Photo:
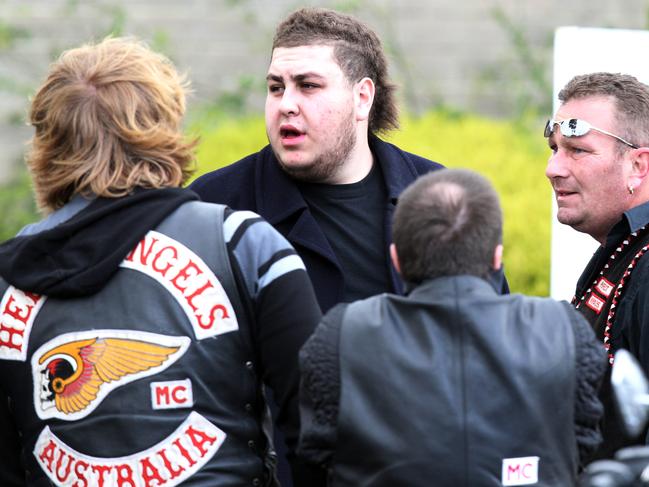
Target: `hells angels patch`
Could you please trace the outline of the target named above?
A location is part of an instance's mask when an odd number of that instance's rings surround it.
[[[27,357],[27,346],[30,334],[36,317],[45,300],[44,296],[22,291],[10,285],[0,301],[0,360],[14,360],[25,361]]]
[[[206,263],[190,249],[179,242],[159,232],[150,231],[127,256],[121,264],[122,267],[140,271],[156,280],[168,290],[185,312],[191,324],[197,339],[201,340],[237,330],[238,322],[232,305],[221,283]]]
[[[138,379],[156,374],[167,368],[185,353],[191,340],[187,337],[175,337],[145,332],[118,330],[92,330],[61,335],[41,346],[31,357],[34,391],[34,404],[36,412],[41,419],[56,418],[66,420],[78,420],[90,414],[112,390]]]
[[[42,469],[56,486],[71,486],[88,487],[92,486],[115,487],[129,486],[138,487],[161,485],[168,487],[179,485],[200,470],[217,452],[226,438],[226,434],[220,429],[198,413],[192,412],[182,424],[169,436],[150,448],[125,457],[111,458],[102,458],[90,456],[68,446],[47,427],[42,430],[36,443],[33,453]]]

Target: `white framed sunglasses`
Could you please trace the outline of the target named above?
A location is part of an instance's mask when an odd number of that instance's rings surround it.
[[[640,147],[629,142],[621,137],[599,128],[593,126],[588,122],[582,119],[572,118],[574,119],[556,120],[551,119],[547,121],[544,131],[544,137],[549,138],[552,134],[556,125],[558,125],[562,135],[566,137],[580,137],[586,135],[589,131],[594,130],[598,132],[614,138],[626,145],[636,149]]]

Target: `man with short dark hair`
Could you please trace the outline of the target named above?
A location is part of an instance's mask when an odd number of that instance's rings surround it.
[[[557,220],[593,237],[600,245],[578,280],[573,303],[591,324],[596,334],[608,351],[610,364],[617,349],[624,348],[636,356],[645,372],[649,375],[649,259],[644,257],[649,241],[649,87],[628,74],[599,72],[575,76],[559,93],[560,107],[552,120],[547,122],[544,134],[552,152],[545,172],[554,190],[558,207]],[[596,456],[609,457],[620,447],[646,438],[626,439],[613,405],[609,383],[607,379],[601,393],[606,410],[602,427],[604,443]]]
[[[496,192],[484,178],[470,171],[445,169],[423,176],[402,193],[394,218],[391,257],[410,291],[406,296],[383,294],[349,304],[341,304],[330,310],[300,352],[301,381],[300,396],[301,430],[299,450],[306,459],[329,468],[331,486],[470,486],[535,484],[545,486],[574,485],[580,464],[599,443],[598,421],[602,410],[596,394],[605,366],[604,352],[586,321],[568,303],[519,295],[499,295],[487,277],[502,264],[502,216]]]

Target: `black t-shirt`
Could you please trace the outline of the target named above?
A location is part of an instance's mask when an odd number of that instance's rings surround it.
[[[349,302],[380,293],[393,291],[387,261],[388,257],[384,244],[386,228],[384,220],[386,200],[386,190],[379,167],[376,163],[369,174],[362,180],[356,183],[335,185],[312,183],[301,183],[300,188],[313,216],[325,235],[338,259],[345,278],[343,301]]]

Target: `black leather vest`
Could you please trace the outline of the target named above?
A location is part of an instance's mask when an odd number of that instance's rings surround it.
[[[564,306],[554,300],[513,295],[499,296],[485,280],[469,276],[459,276],[432,280],[420,286],[408,297],[384,295],[351,304],[344,315],[340,341],[341,393],[337,448],[334,454],[332,481],[334,486],[483,486],[518,485],[537,476],[539,486],[572,486],[577,470],[577,454],[574,427],[575,367],[574,334]]]
[[[580,313],[589,321],[598,339],[602,340],[607,349],[611,365],[618,346],[623,345],[623,334],[616,324],[616,313],[625,297],[638,259],[645,255],[649,241],[649,227],[642,228],[619,241],[611,257],[604,255],[604,249],[600,248],[592,257],[579,280],[572,302]],[[599,393],[605,412],[600,424],[603,441],[592,459],[603,459],[613,457],[616,451],[624,447],[644,443],[646,438],[646,430],[634,437],[629,437],[625,430],[614,399],[610,378],[611,370],[609,366]],[[605,261],[602,257],[608,257]]]
[[[239,301],[225,249],[217,205],[194,202],[184,204],[144,238],[124,261],[121,268],[99,293],[85,298],[61,300],[22,293],[0,281],[0,296],[4,296],[2,320],[24,327],[15,347],[0,347],[0,385],[11,399],[22,440],[29,485],[153,485],[234,486],[263,484],[266,444],[261,425],[263,402],[254,368],[247,317]]]

